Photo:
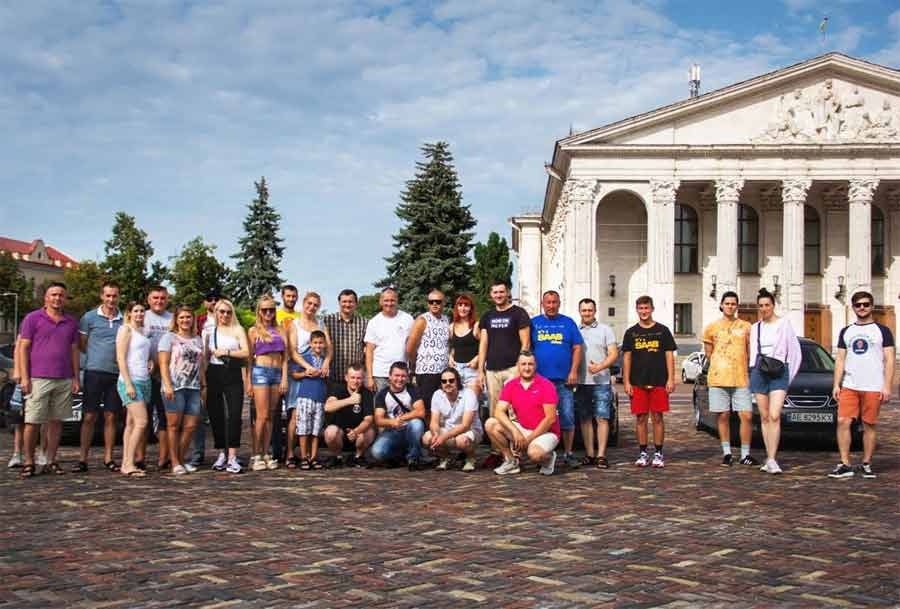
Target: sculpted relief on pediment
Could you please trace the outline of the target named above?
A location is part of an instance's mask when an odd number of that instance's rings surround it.
[[[900,141],[900,114],[888,97],[876,95],[869,91],[864,96],[857,86],[843,83],[840,89],[830,78],[817,85],[782,95],[777,102],[774,115],[762,132],[750,140],[755,143],[831,143],[862,142],[875,143]]]

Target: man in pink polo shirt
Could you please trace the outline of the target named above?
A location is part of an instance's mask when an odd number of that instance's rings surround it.
[[[44,294],[44,307],[28,314],[23,321],[17,348],[17,360],[23,362],[20,371],[22,392],[26,397],[24,443],[25,447],[25,463],[21,476],[27,478],[35,475],[34,454],[38,428],[42,423],[48,426],[47,458],[49,462],[44,471],[59,474],[65,473],[55,460],[61,432],[61,421],[72,416],[72,395],[80,390],[79,367],[79,345],[80,339],[77,321],[63,312],[66,296],[65,284],[52,282]]]
[[[519,458],[525,453],[531,461],[540,465],[540,474],[553,475],[556,461],[555,449],[559,442],[560,428],[557,416],[558,396],[553,383],[536,373],[536,362],[534,354],[524,350],[518,357],[517,363],[518,377],[512,379],[506,383],[500,393],[493,417],[486,420],[485,429],[495,449],[499,450],[505,461],[493,471],[499,475],[520,473]]]

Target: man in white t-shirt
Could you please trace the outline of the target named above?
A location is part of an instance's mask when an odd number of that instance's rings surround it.
[[[398,361],[407,361],[406,345],[414,320],[411,315],[398,309],[398,292],[392,288],[385,288],[380,295],[381,312],[374,316],[368,323],[364,337],[367,378],[367,387],[374,392],[380,390],[388,385],[388,378],[391,365]]]
[[[462,471],[470,472],[475,470],[475,451],[484,434],[482,424],[478,414],[478,398],[470,388],[463,387],[460,375],[456,368],[447,367],[440,374],[440,390],[435,392],[432,397],[429,431],[425,432],[422,438],[423,446],[438,455],[440,459],[437,470],[448,470],[450,449],[455,448],[463,452],[467,458]]]
[[[876,424],[881,404],[889,401],[891,397],[895,356],[895,343],[891,330],[873,320],[874,298],[870,292],[860,291],[853,294],[851,301],[857,319],[855,323],[842,329],[839,334],[837,357],[835,361],[833,395],[839,403],[838,409],[837,440],[841,461],[828,476],[834,478],[842,478],[855,476],[850,463],[851,429],[852,419],[861,418],[864,426],[863,439],[863,460],[860,469],[863,478],[876,478],[871,465],[876,439]]]
[[[144,333],[151,340],[150,353],[154,366],[151,378],[151,399],[147,403],[148,419],[151,423],[147,428],[149,434],[156,432],[158,439],[158,468],[163,469],[168,463],[168,444],[165,408],[162,400],[157,351],[160,339],[168,332],[173,314],[167,311],[169,296],[167,290],[164,286],[155,286],[150,289],[147,299],[148,307],[144,319]],[[140,467],[144,466],[145,458],[147,437],[145,435],[136,451],[135,462],[136,466]]]

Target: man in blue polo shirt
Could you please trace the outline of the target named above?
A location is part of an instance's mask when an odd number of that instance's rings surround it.
[[[83,415],[80,434],[80,458],[71,471],[78,473],[88,472],[88,457],[98,413],[103,412],[104,430],[104,466],[111,471],[117,471],[118,467],[113,458],[116,430],[116,418],[123,407],[117,391],[118,367],[116,359],[116,335],[123,322],[123,317],[118,307],[119,286],[108,281],[102,285],[100,306],[85,313],[79,322],[80,348],[86,355],[83,383]]]
[[[563,464],[576,469],[580,464],[572,454],[575,424],[573,387],[577,384],[584,340],[578,327],[572,318],[559,313],[560,299],[558,292],[550,290],[542,295],[542,307],[545,314],[534,317],[531,322],[531,345],[537,361],[537,373],[554,383],[558,396],[558,414],[564,449]]]

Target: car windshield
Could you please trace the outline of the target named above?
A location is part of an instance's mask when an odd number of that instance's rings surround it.
[[[800,372],[832,372],[834,369],[834,361],[828,352],[818,345],[801,345],[802,355],[802,360],[800,368]]]

